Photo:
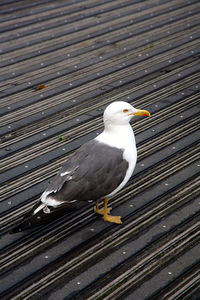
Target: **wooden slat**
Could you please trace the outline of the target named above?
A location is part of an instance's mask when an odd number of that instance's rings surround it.
[[[199,146],[200,36],[200,5],[198,0],[152,0],[100,1],[96,0],[42,1],[2,0],[0,4],[0,148],[0,214],[1,218],[0,279],[0,299],[65,299],[82,300],[113,299],[166,300],[199,299],[199,262],[200,166]],[[93,211],[93,203],[89,203],[84,207],[46,225],[13,235],[8,232],[38,200],[47,183],[56,173],[64,161],[83,143],[102,132],[102,114],[105,107],[116,99],[126,101],[137,107],[151,111],[151,118],[135,118],[132,124],[138,146],[138,160],[135,172],[126,187],[110,200],[114,215],[122,215],[123,225],[119,226],[103,222]],[[39,84],[45,84],[45,89],[37,90]]]

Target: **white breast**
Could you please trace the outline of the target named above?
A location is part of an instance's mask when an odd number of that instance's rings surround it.
[[[104,130],[104,132],[97,137],[96,140],[110,146],[115,147],[119,149],[124,149],[123,158],[129,163],[129,167],[128,168],[125,176],[124,179],[118,187],[108,195],[105,196],[111,196],[115,194],[120,190],[123,188],[130,178],[134,171],[137,159],[137,153],[135,139],[133,131],[130,125],[130,124],[119,126],[113,128],[109,128],[109,130]]]

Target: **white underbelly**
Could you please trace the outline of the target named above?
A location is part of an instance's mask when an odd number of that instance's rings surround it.
[[[119,125],[116,129],[111,127],[108,131],[104,130],[104,132],[97,137],[96,136],[96,140],[109,146],[117,148],[121,150],[124,149],[123,158],[127,161],[129,165],[125,176],[123,180],[119,186],[116,189],[106,196],[111,196],[115,194],[120,190],[123,188],[130,178],[135,168],[137,157],[137,153],[135,139],[134,134],[132,128],[129,123],[125,126],[123,125],[120,127]]]
[[[137,152],[136,147],[133,148],[131,152],[124,152],[123,158],[127,160],[129,164],[129,166],[127,170],[126,174],[123,180],[119,186],[112,192],[108,195],[105,196],[108,197],[112,196],[122,189],[126,184],[129,180],[132,175],[135,168],[136,163],[137,159]]]

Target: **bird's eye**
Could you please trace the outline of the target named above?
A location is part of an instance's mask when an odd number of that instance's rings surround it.
[[[124,109],[123,112],[126,113],[128,112],[128,109]]]

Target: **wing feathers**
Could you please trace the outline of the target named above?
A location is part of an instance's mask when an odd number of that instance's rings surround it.
[[[124,178],[128,168],[128,162],[123,157],[123,149],[113,148],[94,140],[92,140],[80,147],[68,160],[63,166],[53,181],[44,193],[48,193],[45,203],[49,196],[59,202],[71,202],[74,200],[84,201],[91,200],[95,200],[107,195],[117,188]]]

